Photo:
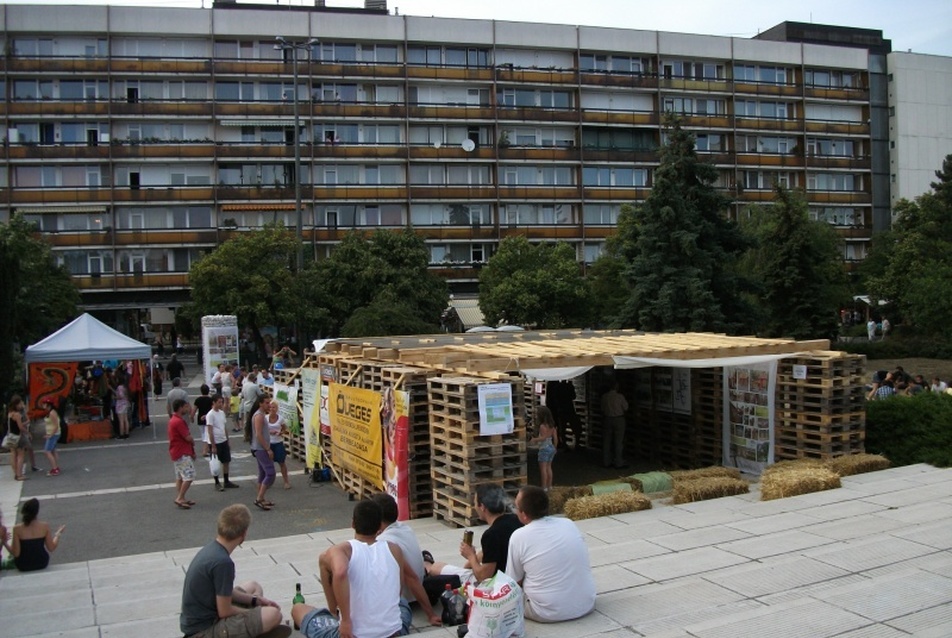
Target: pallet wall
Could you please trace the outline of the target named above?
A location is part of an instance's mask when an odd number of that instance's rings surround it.
[[[479,385],[499,382],[483,378],[441,376],[428,379],[433,515],[437,518],[459,526],[478,525],[478,518],[473,506],[473,496],[477,487],[484,483],[501,484],[512,496],[526,483],[526,436],[523,382],[521,378],[511,380],[513,405],[514,429],[513,434],[481,436],[477,394]]]

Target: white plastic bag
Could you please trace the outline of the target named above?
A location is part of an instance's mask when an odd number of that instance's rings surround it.
[[[221,463],[215,454],[212,454],[209,458],[209,468],[210,472],[213,477],[220,477],[222,468]]]
[[[517,582],[503,572],[497,571],[494,576],[477,584],[470,583],[466,585],[466,591],[470,606],[467,635],[472,638],[500,638],[521,637],[525,634],[523,591]]]

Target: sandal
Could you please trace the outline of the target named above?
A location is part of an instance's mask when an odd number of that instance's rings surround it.
[[[427,550],[423,550],[422,552],[423,560],[432,564],[436,562],[432,554],[432,553]]]
[[[268,508],[272,508],[275,507],[276,504],[274,502],[268,501],[262,501],[262,504],[268,507]]]
[[[271,509],[272,508],[265,503],[261,501],[256,500],[252,503],[260,509],[266,511],[270,511]]]
[[[175,505],[181,509],[183,509],[187,510],[191,509],[191,506],[186,503],[181,503],[177,501],[173,501]]]

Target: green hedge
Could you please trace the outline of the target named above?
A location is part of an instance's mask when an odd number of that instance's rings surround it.
[[[952,342],[946,340],[927,337],[918,336],[916,337],[890,338],[883,340],[871,342],[863,340],[847,342],[836,342],[832,344],[833,348],[847,352],[866,355],[869,360],[883,359],[925,358],[938,359],[952,359]]]
[[[926,463],[941,467],[952,467],[952,395],[926,392],[912,397],[899,396],[867,403],[866,452],[884,455],[895,465],[905,465],[917,463]]]

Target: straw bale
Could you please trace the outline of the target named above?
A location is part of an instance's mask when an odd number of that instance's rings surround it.
[[[642,491],[645,493],[655,493],[668,491],[672,489],[672,480],[671,475],[665,472],[649,472],[630,475],[630,478],[638,480],[642,485]]]
[[[650,509],[651,505],[651,500],[642,494],[633,492],[619,491],[601,495],[572,498],[565,503],[565,513],[568,518],[576,521],[585,519]]]
[[[889,468],[891,464],[888,459],[880,455],[863,453],[863,454],[846,455],[834,458],[827,461],[827,467],[841,476],[840,477],[881,470]]]
[[[831,470],[823,467],[804,467],[802,468],[790,468],[765,472],[761,477],[761,500],[770,500],[841,487],[840,476]]]
[[[680,470],[669,472],[676,486],[679,480],[692,480],[700,478],[706,478],[723,477],[727,478],[740,479],[740,470],[736,468],[731,468],[720,466],[711,466],[707,467],[690,470]]]
[[[574,498],[593,495],[593,491],[591,486],[553,486],[548,493],[549,499],[549,510],[551,514],[560,514],[564,512],[564,507],[567,500]]]
[[[621,477],[617,480],[621,482],[627,483],[631,486],[631,490],[637,492],[643,492],[643,485],[641,481],[635,477],[631,476],[632,477]]]
[[[799,469],[815,468],[822,469],[827,468],[827,464],[825,460],[810,458],[802,458],[800,459],[779,461],[767,467],[761,476],[774,472],[781,472],[790,469],[801,470]]]
[[[675,479],[672,502],[676,504],[686,503],[749,493],[749,485],[746,481],[736,478],[725,476],[702,476],[692,479]]]

